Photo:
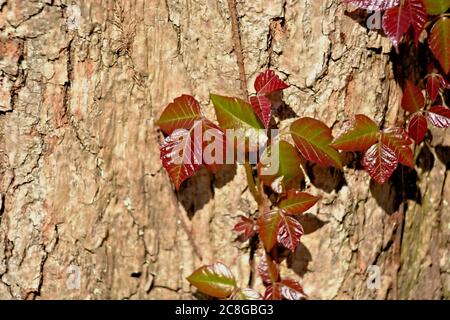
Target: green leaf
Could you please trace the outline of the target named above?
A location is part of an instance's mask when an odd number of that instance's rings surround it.
[[[435,23],[431,31],[429,41],[429,45],[431,50],[440,63],[445,73],[449,74],[450,68],[450,18],[442,17]]]
[[[301,192],[294,190],[289,190],[286,198],[279,203],[278,207],[284,210],[288,214],[292,215],[301,213],[305,212],[317,203],[320,198],[305,192]]]
[[[379,130],[378,125],[371,119],[364,115],[359,114],[354,117],[353,121],[349,121],[344,124],[343,133],[336,138],[331,145],[333,147],[340,150],[347,151],[365,151],[373,145],[377,141],[377,137]]]
[[[194,122],[201,119],[202,117],[199,103],[195,99],[195,98],[189,95],[183,95],[175,99],[165,108],[160,118],[156,123],[161,129],[165,134],[170,135],[174,130],[179,129],[185,129],[189,130],[193,126]]]
[[[318,120],[306,117],[297,120],[292,124],[290,129],[292,137],[298,149],[304,158],[321,166],[326,167],[330,167],[342,168],[342,164],[340,154],[334,149],[330,147],[330,144],[333,139],[331,131],[325,124]]]
[[[426,10],[429,15],[438,15],[446,12],[450,7],[450,0],[423,0]]]
[[[212,265],[203,266],[192,273],[187,279],[188,281],[200,291],[213,297],[220,298],[227,298],[232,294],[236,287],[236,282],[234,277],[230,270],[227,266],[219,262]]]
[[[211,98],[216,112],[217,118],[221,128],[226,129],[263,129],[264,127],[258,118],[255,114],[251,105],[243,100],[236,98],[222,96],[211,94]]]
[[[282,193],[289,189],[298,187],[300,182],[304,177],[303,172],[300,167],[301,163],[301,158],[296,148],[286,141],[281,141],[266,149],[261,158],[259,169],[260,171],[260,176],[265,185],[270,186],[276,193]],[[272,168],[276,169],[276,163],[270,163],[273,162],[278,162],[278,169],[276,173],[272,174],[263,174]],[[272,155],[271,152],[275,152]],[[271,158],[274,161],[270,161]]]

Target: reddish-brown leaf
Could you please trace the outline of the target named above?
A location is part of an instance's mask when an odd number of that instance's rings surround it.
[[[216,173],[219,169],[225,162],[226,152],[226,139],[224,131],[220,127],[216,125],[212,122],[207,119],[203,119],[203,131],[202,135],[203,139],[203,163],[209,172]]]
[[[383,29],[386,34],[390,39],[394,46],[398,53],[398,46],[403,36],[408,30],[411,24],[411,17],[410,10],[407,9],[406,5],[402,5],[387,9],[383,17],[382,23]]]
[[[414,114],[409,123],[408,128],[408,133],[411,138],[418,144],[423,140],[426,134],[428,128],[427,127],[427,121],[425,117],[418,113]]]
[[[371,119],[364,115],[359,114],[354,117],[353,121],[347,121],[344,125],[342,132],[333,142],[331,146],[337,149],[345,151],[365,151],[377,141],[377,137],[379,130],[378,125]]]
[[[271,103],[269,99],[264,95],[258,95],[250,97],[250,102],[255,112],[260,119],[266,129],[269,125],[270,121],[272,112],[271,111]]]
[[[300,192],[296,190],[288,190],[286,198],[281,201],[278,206],[288,214],[293,215],[302,213],[306,211],[316,204],[320,198],[304,192]]]
[[[252,219],[242,216],[240,216],[240,219],[238,223],[234,226],[233,230],[238,233],[243,235],[244,236],[244,240],[247,240],[253,236],[255,232],[255,221]]]
[[[419,87],[414,85],[411,81],[407,80],[406,83],[405,89],[403,95],[401,105],[406,111],[413,113],[418,111],[421,109],[425,106],[425,99]]]
[[[202,131],[202,121],[197,121],[190,130],[183,129],[175,130],[170,136],[166,137],[160,147],[160,157],[164,167],[168,173],[177,190],[178,190],[182,182],[193,175],[200,167],[202,163],[202,143],[201,139]]]
[[[449,128],[450,126],[450,109],[446,107],[442,106],[434,106],[430,108],[426,114],[426,116],[428,120],[434,126],[440,128]]]
[[[426,86],[426,90],[429,98],[432,104],[436,99],[438,95],[441,83],[441,76],[436,74],[433,74],[428,77]]]
[[[442,17],[435,23],[431,31],[429,41],[429,45],[431,50],[440,63],[445,73],[448,74],[450,70],[450,18],[446,17]]]
[[[304,117],[293,122],[290,129],[292,137],[298,149],[304,158],[308,160],[316,163],[321,166],[326,167],[333,166],[331,167],[341,168],[342,164],[340,154],[334,149],[330,147],[330,144],[333,139],[331,129],[322,122],[312,118]]]
[[[388,9],[397,6],[400,2],[400,0],[343,0],[343,3],[351,4],[356,6],[359,8],[375,11],[380,11]]]
[[[412,140],[408,136],[408,134],[401,128],[396,127],[392,128],[389,128],[383,131],[381,135],[381,142],[393,151],[397,158],[399,163],[409,167],[413,167],[413,153],[411,148]]]
[[[239,288],[233,295],[231,298],[233,300],[261,300],[262,298],[260,294],[260,293],[253,289],[249,288],[245,288],[243,289]]]
[[[279,282],[271,284],[267,287],[265,292],[264,295],[264,300],[281,300],[282,296],[281,294],[281,290],[280,283]]]
[[[288,88],[289,86],[278,77],[273,70],[266,70],[258,75],[255,81],[254,85],[257,95],[263,95],[272,93],[281,90]]]
[[[409,10],[411,18],[411,22],[414,32],[415,45],[418,46],[420,35],[424,29],[426,22],[427,15],[425,7],[422,0],[406,0],[405,6]]]
[[[159,119],[156,123],[161,129],[165,134],[170,135],[174,130],[179,129],[190,129],[194,124],[194,122],[202,118],[200,107],[199,103],[195,99],[195,98],[189,95],[183,95],[175,99],[165,108]]]
[[[279,225],[279,228],[277,238],[278,242],[291,251],[295,251],[300,241],[301,236],[304,234],[304,231],[301,224],[294,217],[286,215],[280,212],[279,214],[281,218]]]
[[[304,291],[302,286],[296,281],[292,279],[286,278],[281,281],[280,284],[281,295],[286,299],[289,300],[300,300],[306,298],[306,295]]]
[[[278,211],[273,211],[271,212],[265,213],[260,216],[257,221],[259,228],[259,236],[267,252],[269,252],[275,245],[277,241],[277,237],[280,224],[281,220],[281,216]]]
[[[262,279],[265,284],[271,284],[277,282],[279,279],[279,272],[277,264],[276,264],[268,254],[264,252],[261,257],[257,268],[260,275]]]
[[[389,148],[385,145],[381,143],[377,143],[367,150],[364,156],[362,161],[363,165],[366,170],[375,181],[383,185],[389,178],[395,170],[398,165],[398,161],[394,151]]]
[[[236,287],[236,282],[234,277],[229,268],[221,262],[210,265],[204,266],[194,271],[187,279],[191,284],[195,286],[198,290],[213,297],[220,298],[227,298],[232,294]]]

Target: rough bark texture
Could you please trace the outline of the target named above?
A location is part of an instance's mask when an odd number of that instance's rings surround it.
[[[129,1],[95,0],[0,0],[0,299],[104,298],[187,299],[196,297],[185,278],[200,264],[220,260],[231,266],[241,284],[248,284],[251,273],[250,248],[236,241],[231,229],[240,214],[253,214],[257,209],[247,189],[243,167],[229,168],[213,177],[203,170],[184,185],[180,193],[174,191],[159,161],[158,142],[161,136],[154,124],[163,107],[183,92],[195,95],[201,102],[207,115],[213,116],[213,109],[208,102],[209,92],[240,96],[239,72],[233,48],[229,10],[225,0],[139,0]],[[323,196],[321,203],[302,219],[307,233],[298,249],[283,265],[283,273],[299,277],[311,299],[338,299],[449,298],[450,178],[450,139],[446,131],[433,131],[432,146],[416,147],[417,163],[415,170],[399,170],[393,180],[382,186],[374,185],[351,156],[343,173],[311,166],[308,170],[313,186],[311,191]],[[345,15],[345,7],[336,0],[238,1],[241,35],[250,93],[255,75],[270,65],[292,85],[285,93],[282,116],[313,116],[338,129],[342,121],[356,113],[363,113],[385,124],[395,123],[400,114],[401,80],[395,71],[389,41],[376,31],[368,32],[363,22]],[[367,267],[376,264],[381,268],[381,289],[367,289]],[[70,268],[80,267],[81,285],[79,289],[67,286]]]

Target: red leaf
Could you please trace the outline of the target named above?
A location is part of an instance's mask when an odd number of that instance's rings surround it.
[[[304,192],[299,192],[295,190],[289,190],[286,198],[281,201],[278,206],[282,209],[288,214],[292,215],[302,213],[306,211],[310,208],[315,205],[320,198]]]
[[[240,216],[240,221],[235,225],[233,229],[234,231],[244,235],[245,240],[247,240],[253,236],[255,232],[255,221],[246,217],[242,216]]]
[[[382,25],[383,29],[386,34],[390,39],[396,49],[398,54],[398,47],[399,43],[403,36],[408,30],[411,24],[411,16],[410,12],[406,7],[406,5],[401,6],[391,8],[386,11],[383,17]]]
[[[202,121],[197,121],[190,130],[183,129],[175,130],[170,136],[166,137],[160,147],[160,157],[162,162],[177,190],[178,190],[182,182],[193,175],[200,167],[202,163],[202,144],[201,140],[202,132]]]
[[[420,36],[420,35],[424,29],[426,22],[427,15],[425,7],[422,0],[407,0],[405,5],[408,9],[410,13],[411,19],[411,23],[414,30],[415,40],[415,44],[417,48]]]
[[[380,11],[388,9],[398,5],[400,2],[400,0],[343,0],[344,3],[351,4],[356,6],[359,8],[375,11]]]
[[[300,241],[301,236],[303,235],[304,231],[301,224],[294,218],[290,216],[286,215],[280,212],[279,214],[281,218],[277,238],[278,242],[284,246],[294,252]]]
[[[378,125],[367,116],[358,114],[359,115],[355,115],[354,119],[345,123],[342,132],[333,142],[331,146],[337,149],[345,151],[365,151],[377,141],[377,137],[379,130]]]
[[[381,143],[377,143],[367,150],[364,156],[362,161],[363,165],[366,170],[375,181],[383,185],[389,178],[395,170],[398,165],[398,161],[396,156],[394,152],[388,147]]]
[[[427,93],[430,99],[431,103],[433,103],[436,99],[439,93],[440,86],[441,82],[441,76],[434,74],[429,76],[427,82],[426,87]]]
[[[281,294],[285,299],[290,300],[300,300],[306,297],[306,295],[303,289],[303,287],[296,281],[288,278],[281,281],[280,286]]]
[[[408,129],[408,133],[411,138],[418,144],[423,140],[426,134],[428,128],[427,127],[427,121],[425,117],[420,114],[415,114],[411,119],[409,123]]]
[[[413,113],[418,111],[424,107],[425,105],[425,99],[419,87],[415,86],[413,83],[408,80],[407,79],[405,89],[403,95],[401,105],[406,111]]]
[[[393,151],[397,158],[399,163],[409,167],[413,167],[413,153],[411,147],[412,142],[409,138],[406,132],[401,128],[390,128],[383,131],[381,137],[381,142]]]
[[[264,125],[266,129],[269,125],[271,117],[271,103],[269,99],[264,95],[256,95],[258,96],[254,96],[250,97],[250,102],[253,108],[253,109]]]
[[[432,106],[428,111],[426,115],[427,118],[433,126],[440,128],[449,128],[450,126],[450,109],[446,107],[442,106]]]
[[[290,129],[292,137],[298,149],[304,158],[310,161],[314,162],[323,167],[327,167],[332,166],[332,167],[341,168],[342,166],[340,155],[336,150],[330,147],[330,144],[333,138],[330,128],[320,121],[312,118],[304,117],[293,122]]]
[[[257,268],[260,275],[262,279],[265,284],[271,284],[277,282],[279,279],[279,272],[277,264],[273,262],[271,258],[268,254],[264,252],[261,257],[260,262]]]
[[[203,119],[203,131],[202,135],[203,139],[203,163],[209,172],[216,173],[221,166],[225,163],[226,149],[226,139],[225,134],[221,128],[212,122],[207,119]]]
[[[261,300],[262,298],[259,292],[258,292],[253,289],[249,288],[245,288],[243,289],[239,288],[233,295],[231,298],[233,300]]]
[[[281,290],[280,283],[277,282],[272,284],[267,287],[264,296],[263,300],[281,300],[282,296],[281,294]]]
[[[202,117],[199,103],[195,99],[195,98],[189,95],[183,95],[175,99],[165,108],[160,118],[156,123],[161,129],[165,134],[170,135],[174,130],[183,128],[188,130],[193,126],[194,122],[198,120]]]
[[[306,295],[302,287],[299,283],[294,280],[290,279],[285,279],[279,282],[274,283],[267,287],[264,297],[264,300],[280,300],[283,298],[290,300],[300,300],[306,297]]]
[[[259,234],[260,238],[263,243],[266,250],[268,252],[273,248],[277,241],[277,236],[281,220],[280,214],[276,210],[271,212],[265,213],[258,218],[257,223],[259,227]]]
[[[268,94],[281,90],[288,88],[289,86],[278,77],[273,70],[267,70],[259,74],[255,80],[254,86],[257,93],[257,95],[261,95]]]
[[[429,40],[429,45],[431,50],[440,63],[445,73],[448,74],[450,70],[450,19],[446,17],[442,17],[436,22],[432,28]]]

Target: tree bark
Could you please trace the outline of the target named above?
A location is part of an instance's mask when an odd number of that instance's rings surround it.
[[[241,91],[238,66],[233,48],[230,14],[226,0],[137,0],[133,1],[91,0],[0,0],[0,299],[51,299],[68,298],[91,299],[172,299],[200,297],[185,279],[198,266],[219,260],[231,266],[241,285],[247,285],[254,272],[255,260],[248,245],[239,243],[231,231],[239,216],[256,213],[257,207],[246,187],[244,167],[228,167],[213,177],[203,170],[175,192],[159,159],[158,143],[162,136],[154,124],[163,108],[181,93],[193,94],[201,103],[204,111],[210,118],[215,116],[209,100],[209,92],[239,96]],[[414,170],[399,169],[388,184],[376,186],[350,154],[343,172],[309,166],[307,171],[312,183],[311,192],[323,196],[320,204],[302,218],[306,234],[296,252],[288,256],[282,271],[300,280],[311,299],[449,299],[450,182],[447,178],[450,166],[450,139],[447,131],[435,130],[428,143],[415,148],[417,162]],[[384,125],[395,124],[402,116],[399,106],[402,80],[389,41],[376,31],[368,31],[363,19],[350,17],[338,0],[238,1],[237,6],[249,93],[257,73],[269,67],[277,71],[291,86],[285,92],[278,114],[286,126],[294,115],[315,117],[325,122],[337,132],[342,122],[356,113],[364,113]],[[369,290],[367,268],[377,265],[381,272],[381,288]]]

